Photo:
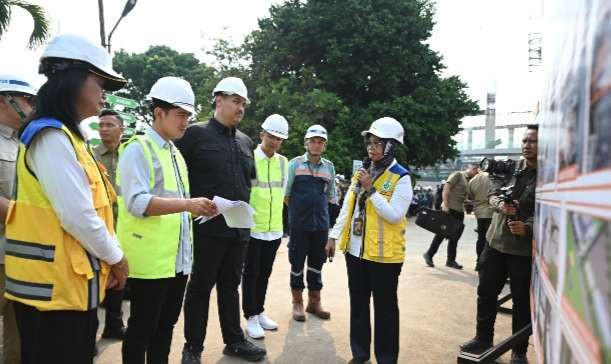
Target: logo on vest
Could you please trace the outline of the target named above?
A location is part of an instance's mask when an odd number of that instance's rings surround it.
[[[390,190],[391,186],[391,185],[390,181],[388,181],[384,183],[382,187],[382,192],[386,192]]]

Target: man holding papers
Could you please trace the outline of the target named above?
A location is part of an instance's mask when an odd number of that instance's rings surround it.
[[[247,360],[261,360],[267,352],[246,340],[240,326],[240,309],[238,287],[250,234],[250,228],[230,228],[222,215],[201,224],[194,224],[194,254],[193,271],[187,287],[184,309],[184,332],[186,341],[182,352],[182,364],[200,363],[207,325],[211,289],[216,285],[219,316],[223,340],[226,345],[223,354],[237,356]],[[217,196],[228,200],[248,202],[250,198],[251,180],[256,178],[253,153],[254,143],[249,137],[236,129],[243,117],[248,99],[246,87],[240,78],[229,77],[220,81],[213,91],[215,112],[213,118],[206,122],[194,123],[188,127],[185,134],[176,144],[184,157],[189,171],[190,192],[193,197],[205,197],[211,199]]]

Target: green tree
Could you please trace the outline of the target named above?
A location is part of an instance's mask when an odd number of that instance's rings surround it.
[[[440,56],[426,44],[433,27],[433,6],[429,0],[313,0],[306,1],[288,0],[284,4],[270,7],[270,17],[259,20],[259,29],[248,37],[245,46],[251,60],[251,75],[257,91],[282,80],[298,88],[304,96],[311,91],[298,86],[312,87],[313,82],[301,82],[305,80],[315,80],[316,90],[325,95],[334,95],[346,110],[336,114],[336,119],[323,123],[333,137],[329,146],[329,155],[342,172],[349,172],[350,159],[360,159],[364,153],[362,138],[359,133],[374,120],[383,116],[393,116],[402,123],[406,131],[406,151],[402,162],[418,167],[432,164],[454,157],[457,152],[451,137],[458,132],[461,117],[476,113],[479,107],[464,92],[465,85],[456,77],[443,78],[440,74],[444,67]],[[260,115],[258,103],[253,103],[254,115]],[[304,108],[316,108],[315,104],[299,104]]]
[[[202,63],[191,53],[180,53],[166,46],[152,46],[143,53],[129,53],[121,50],[115,54],[113,60],[115,69],[129,80],[128,86],[118,94],[140,101],[144,100],[153,84],[161,77],[170,76],[181,77],[190,82],[196,96],[196,102],[199,108],[198,118],[204,117],[210,113],[210,105],[212,86],[218,77],[214,68]]]
[[[12,11],[12,7],[17,7],[22,9],[29,13],[34,22],[34,28],[29,38],[28,47],[32,48],[42,44],[49,37],[49,28],[48,30],[49,22],[45,10],[40,6],[19,0],[0,0],[0,38],[3,36],[7,29],[11,19]]]

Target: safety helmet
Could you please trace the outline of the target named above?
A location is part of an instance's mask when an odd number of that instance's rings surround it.
[[[195,96],[190,83],[183,79],[178,77],[169,76],[158,79],[152,87],[146,98],[161,100],[181,108],[189,113],[194,114],[195,112]]]
[[[327,131],[323,126],[317,124],[310,126],[307,130],[304,139],[305,140],[306,140],[313,137],[320,137],[326,140],[328,140],[328,136]]]
[[[40,59],[39,73],[43,74],[48,77],[71,68],[86,68],[91,72],[105,79],[103,88],[108,91],[115,91],[124,87],[127,81],[119,74],[112,69],[112,57],[106,50],[81,36],[68,34],[58,36],[51,40],[45,49]]]
[[[26,94],[34,96],[37,94],[37,90],[27,81],[20,77],[13,74],[2,74],[0,77],[0,93],[5,92],[13,92]]]
[[[218,93],[222,93],[226,95],[237,95],[243,97],[246,101],[247,105],[249,102],[247,89],[244,83],[240,78],[234,77],[228,77],[219,81],[212,93],[212,96],[216,96]]]
[[[365,136],[368,134],[374,135],[379,138],[384,139],[394,139],[404,145],[404,131],[403,127],[396,119],[389,117],[383,117],[378,119],[373,122],[368,130],[362,131],[361,135]]]
[[[263,130],[270,134],[283,139],[288,139],[289,128],[287,120],[282,116],[278,114],[272,114],[265,119],[261,126]]]

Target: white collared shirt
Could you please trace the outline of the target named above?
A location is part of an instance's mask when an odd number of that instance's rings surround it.
[[[144,214],[151,200],[155,196],[150,193],[150,188],[149,184],[151,172],[140,143],[132,142],[125,148],[120,157],[118,166],[120,178],[121,195],[125,202],[127,210],[133,215],[140,218],[147,218]],[[187,212],[181,212],[181,232],[179,244],[176,256],[176,273],[190,274],[192,267],[192,245],[190,227],[190,214]],[[166,141],[152,128],[148,128],[145,133],[161,148],[170,148],[172,153],[178,152],[172,141]],[[186,197],[185,191],[179,190],[181,196]],[[175,175],[178,175],[178,169],[174,164],[174,169]],[[180,190],[182,184],[178,183]]]

